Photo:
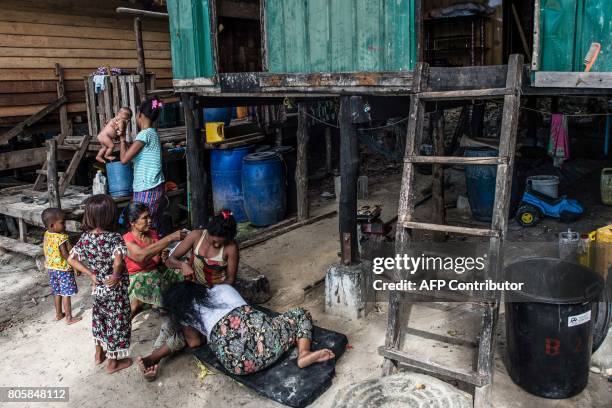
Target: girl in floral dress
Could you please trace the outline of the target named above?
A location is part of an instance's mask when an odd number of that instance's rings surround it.
[[[132,365],[132,360],[129,356],[131,330],[130,305],[128,294],[129,278],[125,270],[123,257],[126,251],[125,245],[120,234],[113,232],[117,217],[117,208],[112,198],[106,195],[94,195],[86,200],[82,226],[85,231],[72,250],[69,262],[74,269],[96,279],[92,316],[92,330],[95,343],[95,360],[98,365],[108,358],[107,372],[111,374]]]

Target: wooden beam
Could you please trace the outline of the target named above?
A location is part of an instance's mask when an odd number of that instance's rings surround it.
[[[343,245],[341,245],[342,260],[344,264],[352,264],[359,261],[358,249],[357,226],[356,218],[357,212],[357,184],[359,169],[359,163],[358,140],[352,118],[351,101],[351,97],[343,95],[340,99],[339,123],[340,127],[340,161],[341,187],[339,205],[339,226],[340,238]],[[350,241],[346,242],[347,237]]]
[[[209,214],[208,197],[209,184],[208,177],[208,167],[207,152],[204,148],[203,136],[197,127],[194,111],[194,105],[193,96],[182,92],[181,99],[185,120],[187,146],[186,147],[187,173],[190,224],[192,229],[201,228],[207,224]]]
[[[332,161],[333,155],[332,132],[331,127],[325,127],[325,134],[326,156],[326,171],[329,176],[333,173],[333,166]]]
[[[308,105],[305,103],[298,103],[298,127],[296,136],[297,140],[296,165],[295,176],[297,195],[297,218],[299,222],[307,219],[309,215],[308,186],[308,148],[310,128],[308,122],[307,113]]]
[[[141,80],[137,85],[139,92],[141,102],[146,99],[146,79],[145,81],[146,74],[145,59],[143,42],[142,29],[142,22],[140,17],[134,17],[134,29],[138,62],[137,68],[137,72],[141,79]]]
[[[508,162],[507,158],[497,157],[473,157],[451,156],[409,156],[403,161],[406,163],[446,164],[469,165],[490,165],[505,164]]]
[[[446,218],[444,200],[444,166],[441,164],[433,164],[432,192],[433,204],[433,211],[432,222],[439,224],[446,224]],[[435,111],[431,117],[433,130],[432,134],[434,155],[444,155],[444,141],[445,137],[444,132],[445,124],[444,111]],[[445,239],[445,233],[439,232],[435,232],[433,236],[435,242],[443,242]]]
[[[274,238],[303,226],[308,225],[333,216],[337,214],[337,210],[334,210],[329,212],[309,218],[305,220],[295,222],[290,225],[283,227],[274,229],[270,231],[264,233],[246,241],[239,243],[239,248],[244,249],[264,242],[270,239]]]
[[[19,124],[0,136],[0,144],[4,144],[14,137],[22,133],[25,128],[30,126],[34,124],[42,119],[62,105],[67,102],[66,96],[63,96],[31,116]]]
[[[0,171],[42,165],[46,159],[46,147],[39,147],[41,148],[26,149],[0,153]],[[72,158],[72,154],[61,152],[58,152],[58,160],[66,160]]]
[[[63,195],[70,183],[82,159],[86,153],[90,142],[92,137],[91,135],[85,135],[82,139],[79,149],[74,155],[71,161],[66,170],[65,174],[60,180],[59,192],[60,196]]]
[[[534,87],[540,87],[574,88],[612,88],[612,72],[536,72],[535,74]]]
[[[115,9],[118,14],[135,16],[139,17],[143,17],[161,19],[168,19],[168,13],[147,11],[139,9],[135,9],[123,7],[119,7]]]
[[[47,151],[47,167],[46,171],[47,177],[47,186],[49,205],[50,207],[61,208],[61,203],[59,191],[59,185],[57,167],[57,141],[53,139],[46,141]]]
[[[71,133],[70,124],[67,114],[67,106],[63,104],[59,107],[60,125],[61,132],[58,137],[57,142],[58,144],[62,144],[65,137]],[[55,64],[55,73],[57,77],[56,92],[57,90],[57,98],[60,99],[66,96],[66,93],[64,79],[64,70],[59,64]]]
[[[531,52],[530,52],[525,33],[521,24],[520,18],[514,4],[511,4],[511,9],[515,23],[519,32],[520,38],[524,49],[525,55],[528,61],[531,61]]]

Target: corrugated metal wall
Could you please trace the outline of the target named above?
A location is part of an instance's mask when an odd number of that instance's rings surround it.
[[[168,0],[167,5],[170,21],[170,33],[173,75],[174,79],[179,79],[205,77],[210,77],[216,74],[214,66],[210,25],[210,12],[208,0]]]
[[[602,49],[596,62],[593,66],[592,71],[599,72],[612,72],[612,0],[541,0],[541,52],[539,70],[544,71],[584,71],[584,66],[583,62],[592,42],[601,42]]]
[[[414,14],[413,0],[266,0],[266,12],[268,63],[269,71],[279,73],[304,72],[349,72],[404,71],[413,69],[416,57]]]

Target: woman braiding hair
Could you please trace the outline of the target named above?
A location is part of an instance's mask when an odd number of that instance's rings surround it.
[[[237,231],[237,225],[231,210],[224,209],[212,217],[205,229],[198,229],[191,232],[174,250],[166,262],[168,268],[180,269],[187,280],[192,280],[210,287],[222,283],[233,285],[235,281],[239,259],[239,250],[235,239]],[[180,260],[191,250],[193,254],[191,259],[187,261]]]

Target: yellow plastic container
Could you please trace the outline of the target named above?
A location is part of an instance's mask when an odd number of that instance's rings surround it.
[[[606,281],[609,269],[612,265],[612,225],[608,225],[590,233],[589,235],[591,246],[589,253],[593,270],[599,274]]]
[[[205,124],[206,140],[207,143],[216,143],[221,142],[225,140],[224,133],[224,122],[208,122]]]
[[[612,168],[604,168],[601,173],[600,182],[601,200],[603,204],[608,205],[612,205]]]

